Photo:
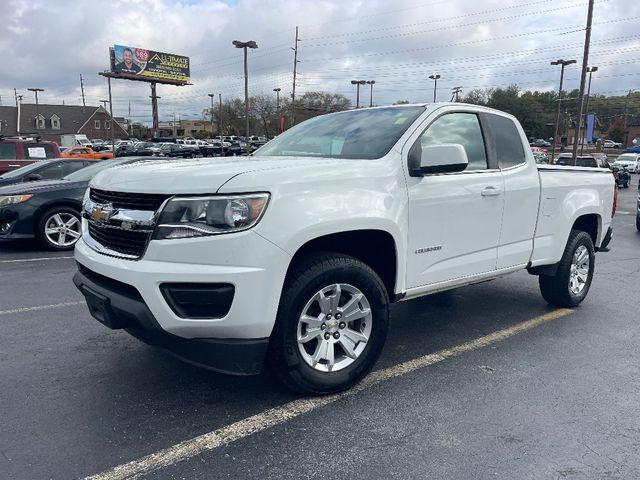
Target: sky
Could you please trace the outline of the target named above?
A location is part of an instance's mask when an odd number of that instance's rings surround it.
[[[222,94],[224,99],[244,96],[242,51],[232,47],[232,40],[256,40],[259,49],[249,51],[249,95],[264,94],[274,95],[273,88],[282,88],[281,95],[291,95],[295,28],[299,26],[298,77],[295,95],[318,90],[344,94],[355,104],[356,91],[350,80],[374,80],[373,103],[381,106],[399,100],[431,102],[434,82],[427,77],[439,73],[437,101],[450,101],[452,87],[461,86],[463,95],[473,88],[502,87],[515,83],[523,89],[554,90],[558,87],[559,67],[549,66],[552,59],[576,59],[578,64],[567,67],[564,89],[570,90],[579,86],[587,11],[587,0],[396,0],[392,2],[381,0],[109,0],[2,0],[4,13],[0,26],[0,98],[3,105],[14,105],[14,87],[27,103],[35,103],[30,87],[44,88],[38,101],[49,104],[61,103],[81,105],[80,74],[84,80],[87,105],[97,105],[108,96],[106,79],[96,74],[109,68],[109,47],[118,44],[190,56],[192,85],[181,86],[158,85],[160,121],[202,118],[202,111],[211,104],[207,93]],[[595,0],[589,64],[600,68],[593,78],[592,93],[623,96],[629,89],[640,89],[640,31],[640,2],[629,0]],[[131,120],[149,123],[151,112],[149,84],[116,79],[112,82],[114,116],[128,116],[131,103]],[[368,104],[370,91],[368,86],[361,88],[361,102]]]

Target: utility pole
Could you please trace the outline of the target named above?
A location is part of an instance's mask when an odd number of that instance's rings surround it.
[[[214,126],[214,100],[215,94],[211,93],[209,93],[208,96],[210,97],[211,101],[211,107],[210,111],[211,117],[211,126],[212,130],[211,134],[213,138]]]
[[[562,90],[564,75],[564,70],[566,66],[571,64],[576,63],[576,60],[568,60],[558,59],[558,60],[550,62],[551,65],[561,65],[561,72],[559,88],[558,93],[558,97],[557,101],[558,103],[554,134],[552,148],[552,162],[556,163],[555,162],[555,152],[557,140],[561,108],[561,100]]]
[[[17,108],[17,134],[20,139],[21,111],[21,107],[23,95],[17,95],[17,93],[16,92]]]
[[[281,118],[280,111],[280,94],[281,88],[274,88],[273,91],[276,92],[276,111],[278,119],[278,129],[279,133],[282,133],[281,123],[280,118]]]
[[[17,90],[18,89],[14,88],[14,93],[16,108],[18,107],[18,97]]]
[[[246,153],[248,157],[250,155],[249,124],[249,104],[248,81],[248,64],[247,60],[248,48],[257,49],[258,47],[257,43],[253,41],[242,42],[235,40],[231,43],[237,48],[240,48],[244,50],[244,65],[245,87],[245,131]]]
[[[441,75],[437,74],[432,74],[434,75],[430,75],[429,78],[430,79],[434,80],[434,85],[433,102],[436,103],[437,89],[437,82],[441,77]]]
[[[35,125],[36,131],[39,127],[39,123],[38,125],[39,119],[39,109],[38,96],[38,92],[42,92],[45,90],[41,88],[28,88],[29,91],[33,91],[35,94],[36,110]]]
[[[587,128],[586,123],[586,119],[589,113],[589,109],[590,91],[592,79],[592,74],[598,70],[598,66],[588,67],[587,70],[589,74],[588,86],[587,90],[585,110],[585,115],[584,113],[585,121],[585,133]],[[581,150],[580,154],[582,157],[584,145],[584,139],[581,143]]]
[[[80,76],[80,82],[81,90],[83,105],[83,110],[86,106],[85,99],[84,87],[83,82],[83,78],[81,73]]]
[[[625,130],[626,132],[627,126],[628,105],[629,103],[630,97],[633,91],[631,88],[628,93],[626,97],[624,106],[623,123],[623,130]]]
[[[223,157],[224,155],[224,143],[222,133],[222,124],[223,118],[222,111],[223,113],[222,104],[222,100],[221,93],[218,94],[219,100],[219,129],[218,133],[220,138],[221,146],[221,153]]]
[[[365,81],[367,82],[365,83],[370,85],[370,105],[368,106],[372,107],[373,105],[372,99],[373,97],[373,87],[375,83],[375,80],[370,80],[372,81]]]
[[[296,87],[297,69],[297,65],[298,61],[297,59],[298,51],[299,33],[299,29],[296,25],[295,41],[294,54],[293,77],[292,97],[291,116],[291,126],[295,126],[295,93]]]
[[[452,93],[451,102],[458,102],[459,100],[459,95],[462,91],[462,86],[452,87]]]
[[[589,0],[588,6],[587,21],[585,32],[585,39],[583,57],[581,76],[578,105],[578,115],[577,119],[578,124],[574,131],[579,134],[582,119],[584,94],[585,90],[587,68],[588,62],[593,11],[594,0]],[[578,137],[574,138],[572,153],[572,165],[576,166],[576,159],[578,144]]]

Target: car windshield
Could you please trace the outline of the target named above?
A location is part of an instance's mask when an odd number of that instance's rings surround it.
[[[620,155],[616,160],[616,162],[635,162],[636,160],[636,156],[634,155],[622,154],[624,155]]]
[[[28,173],[41,167],[45,162],[35,162],[35,163],[30,164],[20,168],[7,172],[0,176],[0,179],[7,179],[19,177]]]
[[[94,165],[89,166],[63,177],[64,180],[75,181],[86,181],[90,180],[94,176],[101,171],[114,166],[121,164],[125,162],[130,161],[130,159],[117,159],[115,160],[104,160],[99,162]]]
[[[268,156],[304,156],[355,159],[375,159],[386,155],[401,136],[409,127],[426,109],[422,106],[409,106],[407,107],[390,107],[356,110],[320,116],[306,121],[292,128],[265,145],[253,154],[257,157]]]

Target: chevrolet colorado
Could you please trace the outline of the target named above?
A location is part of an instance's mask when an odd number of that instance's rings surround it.
[[[361,109],[316,117],[298,125],[266,144],[251,157],[185,160],[117,166],[94,177],[83,201],[82,236],[74,252],[79,267],[74,279],[94,317],[110,328],[122,328],[145,342],[164,348],[189,362],[227,373],[256,374],[267,362],[287,386],[299,392],[321,395],[350,387],[372,368],[386,339],[390,303],[484,281],[525,269],[538,276],[542,297],[551,304],[574,308],[587,296],[594,271],[595,252],[606,249],[612,235],[611,220],[615,210],[613,174],[604,169],[536,164],[523,131],[514,116],[479,106],[452,103],[409,105]]]

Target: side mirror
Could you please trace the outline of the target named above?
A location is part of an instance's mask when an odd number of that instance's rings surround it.
[[[43,179],[42,175],[35,173],[34,173],[27,175],[27,176],[25,180],[28,181],[38,181]]]
[[[414,161],[414,166],[411,170],[411,176],[423,176],[427,174],[448,173],[460,172],[466,169],[468,165],[468,158],[465,150],[463,146],[459,144],[443,144],[439,145],[432,145],[422,146],[419,163]]]

